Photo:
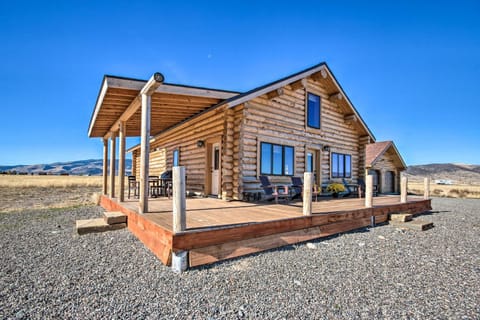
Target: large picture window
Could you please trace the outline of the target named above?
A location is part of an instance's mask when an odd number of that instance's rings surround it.
[[[351,155],[345,154],[336,153],[332,153],[331,156],[331,177],[334,178],[351,178]]]
[[[279,145],[263,142],[261,142],[260,151],[260,170],[261,174],[272,175],[285,175],[292,176],[294,173],[294,148],[290,146]]]
[[[321,114],[321,100],[320,96],[311,93],[307,93],[307,124],[308,126],[313,128],[320,129],[321,125],[320,126]]]

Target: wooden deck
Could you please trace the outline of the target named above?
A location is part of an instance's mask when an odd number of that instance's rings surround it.
[[[374,215],[377,223],[386,222],[389,213],[408,211],[414,215],[431,209],[430,200],[410,196],[407,203],[400,203],[400,197],[396,196],[374,197],[374,208],[364,208],[364,199],[344,199],[313,202],[313,214],[309,216],[302,216],[302,202],[286,204],[271,204],[267,203],[255,204],[237,201],[228,202],[210,198],[201,198],[187,199],[187,231],[177,234],[172,233],[172,201],[165,198],[150,199],[149,204],[150,213],[142,215],[138,213],[138,200],[128,200],[119,204],[115,199],[102,197],[101,205],[108,210],[117,210],[128,214],[128,227],[164,264],[170,265],[172,252],[189,251],[189,266],[193,267],[273,248],[361,228],[370,225],[370,218]]]

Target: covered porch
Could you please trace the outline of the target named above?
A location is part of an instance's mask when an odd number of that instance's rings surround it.
[[[89,137],[97,137],[103,140],[103,195],[111,198],[115,198],[120,202],[124,202],[127,186],[125,173],[126,151],[126,138],[131,137],[140,138],[139,157],[132,160],[132,166],[137,167],[136,180],[138,185],[139,195],[136,200],[139,212],[148,213],[151,191],[149,180],[150,172],[152,166],[150,156],[160,148],[151,151],[151,143],[159,133],[174,130],[183,124],[186,120],[200,116],[208,109],[215,107],[221,102],[238,94],[234,92],[165,83],[163,75],[156,72],[148,81],[105,75],[100,89],[94,111],[91,118],[88,133]],[[175,161],[170,157],[165,163],[165,169],[171,169]],[[216,135],[215,142],[221,141],[221,136]]]

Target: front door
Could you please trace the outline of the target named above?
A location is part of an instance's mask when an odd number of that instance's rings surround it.
[[[308,149],[306,154],[306,158],[305,171],[314,173],[314,183],[318,185],[320,184],[320,151],[318,150],[312,150]]]
[[[211,171],[211,194],[214,195],[218,195],[219,191],[219,181],[220,159],[220,144],[215,142],[212,146],[211,162],[212,160],[211,166],[212,170]]]

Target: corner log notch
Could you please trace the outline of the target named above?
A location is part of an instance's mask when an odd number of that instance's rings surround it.
[[[343,114],[347,114],[350,110],[349,106],[347,104],[346,100],[343,95],[343,94],[339,92],[336,92],[329,95],[328,100],[336,104],[336,105],[340,110]]]
[[[323,67],[320,71],[315,73],[311,75],[311,77],[314,81],[319,82],[324,80],[327,79],[328,75],[326,70]]]

